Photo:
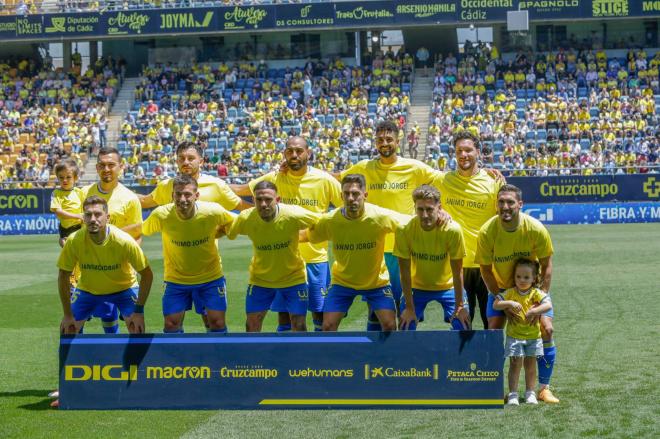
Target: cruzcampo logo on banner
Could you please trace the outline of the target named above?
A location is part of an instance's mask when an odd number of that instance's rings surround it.
[[[122,35],[132,33],[140,34],[148,23],[150,19],[149,15],[136,12],[130,13],[119,12],[116,14],[112,15],[107,18],[108,30],[108,35]]]
[[[594,17],[604,17],[625,16],[629,16],[629,0],[593,0],[592,7],[592,12]]]
[[[236,6],[232,10],[225,12],[224,17],[225,22],[223,27],[226,29],[242,29],[249,27],[258,28],[260,25],[268,15],[268,11],[264,8],[252,7],[240,7]]]
[[[192,12],[162,13],[160,15],[161,22],[160,23],[160,29],[204,29],[208,28],[212,21],[214,15],[214,11],[207,11],[201,19],[202,20],[196,20],[196,14]]]

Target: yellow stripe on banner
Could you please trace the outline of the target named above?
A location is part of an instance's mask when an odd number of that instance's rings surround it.
[[[265,399],[260,401],[259,405],[374,405],[378,406],[399,405],[408,405],[412,406],[417,405],[435,406],[458,405],[503,405],[503,399]]]

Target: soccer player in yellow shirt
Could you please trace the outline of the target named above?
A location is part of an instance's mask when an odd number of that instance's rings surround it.
[[[96,168],[100,181],[82,188],[84,200],[91,196],[97,196],[105,200],[108,206],[109,223],[131,235],[139,244],[141,240],[140,228],[142,221],[142,212],[139,200],[136,194],[119,182],[119,178],[123,168],[119,152],[116,148],[107,147],[99,149]],[[105,333],[119,333],[119,312],[111,302],[100,306],[94,313],[94,317],[101,318]]]
[[[340,184],[332,175],[308,165],[310,153],[308,145],[304,138],[297,136],[292,136],[287,141],[284,153],[286,172],[271,172],[253,180],[246,185],[233,185],[232,189],[241,196],[253,194],[254,188],[260,181],[270,181],[276,185],[282,203],[299,206],[312,212],[320,214],[327,212],[331,205],[338,207],[343,206]],[[327,242],[317,244],[301,243],[299,247],[300,253],[306,265],[307,281],[309,296],[308,309],[312,314],[315,331],[320,331],[322,327],[324,297],[329,286],[330,278],[327,249]],[[291,329],[291,324],[283,297],[279,295],[274,299],[271,310],[279,313],[278,333]]]
[[[215,238],[219,231],[224,234],[233,221],[233,216],[223,208],[215,203],[198,201],[199,195],[197,182],[191,175],[181,174],[173,179],[173,202],[156,208],[142,225],[142,233],[148,236],[161,231],[164,260],[164,272],[165,290],[163,298],[164,333],[183,333],[182,324],[186,310],[191,309],[193,302],[198,313],[206,310],[209,332],[227,332],[225,314],[227,309],[226,292],[226,284],[215,242]]]
[[[340,178],[350,174],[359,174],[364,176],[366,183],[364,190],[369,193],[369,203],[408,215],[414,215],[414,205],[411,195],[413,190],[421,185],[431,183],[436,175],[436,171],[427,165],[417,160],[398,157],[397,152],[399,144],[399,127],[394,121],[383,121],[376,126],[375,143],[380,158],[372,160],[362,160],[342,172]],[[396,302],[400,301],[401,294],[401,284],[397,258],[392,254],[394,243],[394,235],[390,234],[386,238],[384,251],[385,255],[385,262],[388,269],[391,287]],[[370,312],[367,330],[380,330],[380,326],[374,314]]]
[[[317,223],[318,215],[298,206],[280,204],[276,185],[268,181],[261,181],[254,186],[255,207],[243,211],[234,221],[227,235],[229,239],[234,239],[239,235],[247,235],[253,243],[253,255],[249,270],[249,282],[246,298],[246,331],[251,332],[260,332],[264,318],[277,294],[282,296],[286,304],[293,331],[306,331],[305,317],[308,305],[308,292],[306,280],[305,264],[299,252],[299,232]]]
[[[139,242],[140,236],[140,230],[139,226],[142,222],[142,212],[138,196],[118,181],[123,169],[120,153],[116,148],[107,147],[99,149],[96,168],[100,181],[89,185],[83,188],[84,197],[87,198],[94,195],[104,199],[108,203],[109,223],[127,232]]]
[[[200,169],[203,162],[204,152],[200,145],[192,142],[185,141],[180,143],[177,147],[176,152],[177,165],[179,173],[190,175],[197,181],[200,195],[199,201],[204,201],[218,203],[227,210],[232,210],[236,209],[241,210],[250,206],[245,202],[230,189],[229,185],[219,178],[207,175],[201,173]],[[143,208],[149,208],[170,203],[172,199],[172,187],[173,179],[170,178],[159,182],[156,188],[148,195],[140,197],[140,201]]]
[[[396,231],[401,222],[395,212],[365,202],[367,195],[367,185],[365,177],[361,174],[349,174],[342,178],[342,189],[343,207],[326,214],[307,233],[310,242],[315,243],[332,241],[332,249],[335,260],[332,267],[331,284],[324,306],[323,331],[336,331],[342,319],[357,295],[362,295],[376,315],[383,331],[396,331],[396,309],[384,258],[385,236]]]
[[[503,181],[492,177],[479,165],[481,145],[479,138],[469,131],[465,130],[456,132],[453,137],[457,164],[456,170],[443,174],[438,174],[432,184],[440,191],[442,208],[461,226],[465,243],[466,256],[463,260],[463,279],[469,306],[470,318],[472,322],[478,304],[484,329],[488,329],[488,322],[486,312],[488,297],[488,290],[482,279],[479,266],[474,259],[477,246],[477,238],[480,228],[491,218],[496,214],[497,192]]]
[[[480,266],[482,275],[489,292],[487,313],[489,329],[500,329],[504,327],[505,315],[502,311],[495,310],[492,306],[496,296],[500,291],[514,287],[514,267],[517,259],[526,258],[539,261],[541,274],[541,289],[545,294],[549,294],[552,277],[552,262],[553,246],[548,232],[541,222],[521,212],[523,204],[522,191],[514,185],[506,184],[498,190],[498,215],[486,222],[479,232],[475,260]],[[540,390],[539,399],[549,403],[556,403],[560,402],[550,391],[549,386],[556,355],[556,349],[553,338],[553,311],[551,310],[541,316],[540,320],[544,351],[542,356],[538,358]]]
[[[55,213],[60,221],[59,227],[60,247],[63,247],[68,236],[82,227],[82,211],[83,193],[82,189],[75,186],[79,175],[79,170],[75,161],[69,159],[62,161],[55,166],[54,171],[58,181],[59,187],[54,190],[51,196],[50,207],[51,212]]]
[[[394,255],[398,257],[403,291],[403,297],[401,303],[400,329],[416,329],[417,321],[424,321],[424,310],[431,301],[438,301],[443,307],[445,321],[451,324],[452,329],[465,330],[470,328],[468,308],[464,298],[462,263],[465,255],[465,249],[461,227],[455,222],[439,225],[440,193],[434,186],[422,185],[414,191],[412,197],[415,203],[416,215],[407,225],[398,229],[395,235]]]
[[[75,334],[82,330],[84,324],[98,306],[103,303],[112,303],[118,307],[125,319],[129,333],[143,333],[145,329],[144,320],[144,306],[149,294],[153,278],[153,274],[141,249],[132,237],[109,223],[109,214],[107,201],[97,196],[90,196],[83,203],[85,228],[77,232],[67,240],[58,260],[57,265],[59,269],[58,284],[59,294],[63,309],[63,317],[60,329],[63,334]],[[71,273],[76,265],[80,266],[81,276],[72,296],[70,279]],[[135,271],[140,274],[139,291],[136,286],[137,282]]]

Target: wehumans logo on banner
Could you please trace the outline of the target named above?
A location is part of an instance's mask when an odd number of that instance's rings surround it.
[[[288,372],[289,377],[296,378],[352,378],[354,375],[354,369],[316,369],[308,368],[306,369],[289,369]]]
[[[452,382],[480,382],[495,381],[500,377],[500,372],[496,370],[482,370],[477,367],[476,363],[471,363],[469,370],[447,370],[447,379]]]
[[[429,378],[435,380],[439,380],[439,368],[438,364],[433,364],[432,368],[428,368],[419,369],[415,367],[412,367],[404,369],[381,366],[375,367],[365,363],[364,370],[364,380],[370,380],[380,378]]]

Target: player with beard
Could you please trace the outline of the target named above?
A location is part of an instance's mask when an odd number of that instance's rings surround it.
[[[477,247],[475,261],[480,264],[481,273],[490,293],[488,298],[487,311],[489,329],[503,329],[505,322],[505,314],[493,308],[493,304],[497,295],[502,291],[514,287],[514,270],[517,259],[526,258],[540,263],[541,287],[542,293],[549,295],[552,276],[552,262],[553,246],[549,233],[541,222],[521,212],[523,206],[522,191],[514,185],[506,184],[499,189],[497,201],[498,214],[485,223],[480,230],[477,240]],[[558,403],[559,401],[551,392],[549,386],[556,355],[556,349],[553,338],[553,309],[540,316],[543,345],[543,356],[537,357],[540,384],[539,399],[549,403]]]
[[[399,157],[397,151],[399,144],[399,127],[394,121],[383,121],[376,126],[375,135],[375,145],[379,154],[379,158],[359,161],[340,174],[341,179],[350,174],[359,174],[364,176],[370,203],[407,215],[414,215],[415,209],[412,194],[415,189],[425,184],[430,184],[439,173],[427,165],[417,160]],[[385,239],[384,255],[395,303],[399,304],[402,292],[398,262],[397,258],[393,255],[394,241],[394,234],[388,234]],[[374,313],[370,309],[367,326],[367,330],[376,331],[382,329]],[[440,215],[442,223],[448,219],[447,213],[441,210]]]
[[[242,196],[252,195],[257,184],[262,181],[268,181],[276,185],[282,203],[299,206],[312,212],[320,214],[328,211],[331,205],[337,207],[342,205],[340,184],[332,175],[308,165],[310,150],[305,139],[298,136],[292,136],[287,141],[284,153],[286,172],[273,171],[251,181],[246,185],[231,185],[232,189]],[[327,242],[313,244],[305,242],[299,244],[299,251],[306,265],[309,298],[308,307],[312,315],[315,331],[320,331],[322,327],[324,297],[330,284],[330,272],[328,263]],[[278,332],[291,330],[291,322],[283,298],[279,294],[272,303],[271,310],[278,312]]]
[[[250,206],[232,191],[227,183],[222,179],[201,173],[201,169],[204,159],[204,151],[200,145],[192,142],[184,141],[179,144],[176,149],[176,160],[179,173],[189,175],[197,181],[199,194],[199,201],[216,203],[228,211],[236,209],[242,210]],[[172,202],[173,186],[173,177],[160,182],[152,192],[145,196],[140,196],[140,203],[145,209],[167,204]],[[210,329],[206,316],[202,311],[201,317],[206,328]]]
[[[239,235],[247,235],[253,243],[253,255],[249,268],[249,283],[246,296],[246,331],[251,332],[261,332],[263,320],[277,295],[282,296],[286,305],[294,331],[306,331],[306,316],[308,305],[308,296],[305,265],[299,251],[299,232],[315,224],[318,220],[318,215],[298,206],[281,204],[276,185],[268,181],[261,181],[254,186],[255,207],[242,211],[232,224],[227,234],[228,239],[234,239]]]
[[[475,308],[478,302],[483,328],[488,330],[488,322],[486,312],[488,297],[488,290],[482,279],[479,264],[474,261],[477,244],[477,236],[481,227],[496,214],[497,194],[503,183],[503,179],[495,179],[480,166],[480,139],[468,130],[456,132],[453,136],[453,141],[458,165],[456,170],[443,174],[438,174],[432,183],[441,193],[441,205],[462,228],[466,251],[466,256],[463,260],[463,271],[464,287],[467,293],[470,316],[470,320],[474,319]]]
[[[233,215],[215,203],[198,201],[199,194],[197,183],[194,178],[186,174],[181,174],[173,179],[173,203],[160,206],[153,211],[142,226],[142,232],[147,236],[161,231],[165,271],[164,272],[165,290],[163,298],[164,333],[183,333],[182,325],[185,312],[194,304],[198,314],[205,310],[210,332],[227,332],[225,316],[227,307],[226,285],[220,260],[214,240],[219,230],[225,231],[233,221]]]

